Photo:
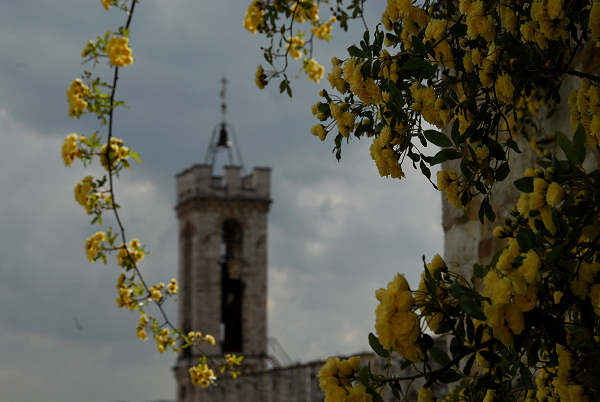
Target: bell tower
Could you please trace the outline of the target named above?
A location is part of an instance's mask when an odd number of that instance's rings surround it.
[[[225,78],[221,95],[222,122],[214,128],[204,163],[193,165],[176,176],[176,210],[179,226],[179,325],[186,331],[194,330],[215,336],[216,345],[203,345],[186,349],[180,353],[174,370],[177,383],[177,400],[181,402],[210,400],[202,396],[202,390],[193,386],[189,378],[188,369],[197,363],[199,357],[205,354],[212,363],[220,363],[228,352],[244,355],[243,372],[248,373],[265,370],[267,355],[267,328],[266,305],[267,283],[267,218],[270,205],[270,167],[254,167],[250,173],[245,173],[234,130],[225,120]],[[216,162],[220,153],[227,153],[228,160],[221,175],[216,175]]]

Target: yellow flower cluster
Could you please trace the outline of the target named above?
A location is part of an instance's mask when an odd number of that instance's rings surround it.
[[[420,388],[418,392],[418,397],[417,402],[433,402],[435,401],[434,396],[432,392],[429,388]]]
[[[573,129],[576,129],[581,122],[589,139],[594,144],[600,144],[600,90],[598,86],[592,85],[589,80],[583,79],[579,90],[572,92],[569,98],[570,112],[570,119]]]
[[[375,162],[379,172],[382,177],[389,176],[393,178],[402,178],[404,176],[399,159],[400,155],[394,150],[394,146],[398,144],[400,140],[398,137],[392,137],[392,133],[390,127],[386,125],[381,131],[379,135],[375,137],[370,147],[370,153],[372,158]]]
[[[564,0],[535,0],[531,3],[530,12],[531,20],[521,25],[520,31],[526,41],[535,42],[540,48],[544,49],[548,47],[548,40],[556,41],[559,40],[568,40],[569,34],[567,27],[569,20],[565,15],[564,8]]]
[[[83,180],[75,185],[74,192],[74,196],[76,201],[85,208],[87,213],[91,214],[97,202],[97,195],[93,194],[90,194],[94,188],[93,184],[93,180],[92,176],[86,176]]]
[[[380,303],[376,309],[376,316],[375,329],[379,337],[380,342],[385,348],[393,350],[399,353],[407,359],[411,361],[416,362],[421,359],[423,355],[419,346],[416,342],[419,335],[419,328],[417,315],[411,311],[414,303],[414,299],[410,290],[407,282],[403,275],[397,274],[393,280],[389,282],[386,289],[382,288],[376,291],[376,297]]]
[[[177,279],[173,278],[172,278],[170,282],[167,286],[167,293],[171,294],[172,295],[176,295],[178,292],[178,283]]]
[[[490,14],[486,14],[485,7],[485,2],[481,0],[476,1],[464,0],[459,0],[459,9],[462,14],[466,15],[467,35],[474,40],[479,36],[483,37],[486,41],[491,42],[495,37],[495,30],[492,16]]]
[[[298,36],[294,36],[290,38],[288,38],[288,45],[286,46],[286,50],[289,51],[290,56],[294,59],[299,59],[302,55],[302,51],[301,51],[304,46],[304,40]]]
[[[244,26],[249,32],[253,33],[257,33],[263,23],[263,19],[264,11],[262,7],[262,2],[259,0],[254,0],[250,5],[247,10],[245,14],[244,21]]]
[[[110,151],[107,159],[107,151],[108,147],[105,143],[101,148],[99,152],[99,158],[102,165],[106,170],[109,170],[108,164],[108,160],[112,161],[111,162],[111,170],[115,168],[118,162],[129,157],[130,152],[129,148],[123,145],[123,140],[112,137],[110,141]]]
[[[558,367],[545,367],[540,370],[536,378],[536,384],[535,401],[552,401],[559,400],[575,402],[588,402],[589,398],[586,394],[583,387],[569,379],[572,370],[573,358],[563,345],[557,345]]]
[[[89,96],[89,88],[79,79],[75,79],[70,85],[66,93],[68,101],[68,108],[69,116],[73,118],[78,118],[87,108],[88,104],[85,97]]]
[[[523,313],[529,311],[534,308],[537,302],[536,292],[541,279],[540,273],[541,259],[533,249],[522,255],[516,239],[512,238],[498,259],[497,268],[501,271],[502,277],[494,270],[489,271],[484,280],[483,296],[490,298],[491,302],[484,302],[483,309],[488,324],[493,330],[494,336],[508,346],[512,345],[513,334],[519,334],[523,331],[525,324]],[[520,257],[521,265],[515,268],[516,257]]]
[[[212,369],[210,369],[206,363],[201,363],[195,366],[194,366],[189,369],[189,373],[191,378],[192,384],[196,385],[200,385],[202,388],[206,388],[215,382],[216,378]]]
[[[75,158],[81,157],[82,153],[78,146],[77,142],[79,138],[78,134],[72,133],[66,137],[62,147],[62,156],[65,166],[70,166]]]
[[[259,65],[256,72],[255,73],[255,83],[259,89],[264,89],[264,88],[267,84],[266,75],[264,72],[262,65]]]
[[[343,64],[343,74],[350,86],[350,91],[357,96],[366,105],[378,104],[382,102],[382,98],[381,91],[373,79],[367,77],[363,77],[361,71],[362,63],[357,62],[355,58],[350,58]]]
[[[156,285],[152,285],[149,289],[149,293],[151,298],[156,302],[160,302],[163,298],[162,290],[164,287],[164,283],[160,282],[160,283]]]
[[[442,129],[449,123],[453,116],[450,109],[445,104],[442,98],[438,98],[433,87],[425,87],[416,81],[412,83],[410,89],[413,102],[410,108],[416,112],[421,113],[424,119],[428,122]]]
[[[81,53],[81,57],[84,58],[90,54],[95,49],[95,45],[93,41],[89,40],[86,44]]]
[[[305,63],[304,68],[310,80],[314,81],[315,83],[319,83],[321,78],[323,78],[324,74],[324,66],[319,64],[314,58],[312,58]]]
[[[339,105],[332,102],[330,105],[330,109],[332,117],[336,120],[338,129],[341,135],[345,137],[348,137],[350,133],[354,128],[355,115],[349,110],[349,105],[346,103],[340,103]]]
[[[382,15],[381,21],[385,28],[385,29],[389,31],[393,29],[393,24],[401,19],[404,30],[405,30],[412,35],[418,35],[420,30],[428,24],[429,17],[424,9],[412,5],[412,0],[388,0],[386,9]]]
[[[329,73],[327,78],[332,88],[337,89],[340,93],[344,93],[346,90],[346,82],[342,76],[343,74],[343,70],[341,66],[341,60],[334,57],[331,59],[332,65],[332,71]]]
[[[193,344],[197,344],[208,343],[214,346],[216,342],[214,337],[212,335],[208,334],[204,335],[199,331],[190,331],[187,335],[189,339]]]
[[[138,324],[136,328],[137,337],[142,340],[146,340],[147,338],[147,334],[145,329],[148,325],[149,324],[149,320],[146,314],[145,313],[141,313],[140,318],[139,316]]]
[[[319,107],[324,104],[320,102],[316,102],[316,103],[312,105],[311,110],[312,113],[318,120],[323,121],[327,119],[326,114],[320,111],[319,108]],[[326,103],[323,105],[327,105]]]
[[[226,367],[224,364],[220,370],[222,374],[228,369],[233,379],[236,379],[242,372],[236,368],[240,366],[244,356],[238,356],[234,354],[226,354],[225,357]]]
[[[311,133],[315,136],[316,136],[322,141],[324,141],[326,138],[327,132],[322,124],[317,124],[311,128]]]
[[[437,172],[437,186],[439,190],[445,193],[446,197],[449,203],[457,208],[465,208],[461,200],[461,196],[462,192],[460,187],[460,183],[456,172],[452,170],[441,170]]]
[[[103,6],[106,10],[109,10],[112,2],[112,0],[101,0],[101,2]]]
[[[124,306],[127,308],[132,309],[136,307],[136,301],[132,297],[133,293],[133,289],[125,283],[126,278],[123,272],[119,277],[117,282],[116,287],[118,291],[118,295],[115,300],[119,308]]]
[[[596,283],[595,277],[600,271],[600,263],[583,261],[579,269],[577,279],[573,280],[570,285],[571,291],[578,297],[583,300],[588,296],[596,314],[600,316],[600,284]]]
[[[379,74],[381,78],[390,80],[394,82],[397,82],[399,78],[399,73],[400,67],[396,59],[392,58],[387,50],[383,49],[380,53],[381,68]]]
[[[557,183],[552,183],[549,187],[546,180],[541,177],[534,177],[533,182],[533,193],[521,193],[520,197],[517,203],[517,211],[523,216],[529,219],[530,227],[536,231],[535,220],[541,220],[545,227],[551,234],[555,234],[557,230],[552,217],[552,207],[557,206],[564,199],[564,189]],[[539,173],[530,169],[525,172],[525,176],[531,177]]]
[[[122,244],[117,254],[118,264],[123,267],[127,267],[131,266],[139,261],[143,259],[145,254],[141,248],[139,240],[135,238],[130,241],[129,249],[124,245],[126,244]]]
[[[500,102],[506,103],[508,104],[512,103],[513,99],[514,91],[514,87],[510,75],[503,73],[498,76],[495,83],[495,90],[497,98]]]
[[[355,379],[355,374],[359,371],[360,365],[360,357],[356,356],[345,360],[341,360],[336,357],[330,357],[319,371],[318,375],[320,387],[325,393],[325,402],[372,402],[372,397],[366,393],[365,387],[361,384],[352,385]]]
[[[129,39],[125,37],[120,37],[114,36],[109,39],[106,50],[111,64],[118,67],[123,67],[133,63],[134,61],[131,48],[129,46]]]
[[[317,38],[322,39],[329,40],[331,36],[332,28],[332,27],[331,23],[336,21],[335,17],[332,17],[330,21],[313,27],[312,32]]]
[[[157,331],[155,335],[155,339],[159,353],[164,353],[169,346],[172,348],[175,342],[174,337],[170,336],[170,332],[169,328],[162,328]]]
[[[596,46],[600,45],[600,1],[594,1],[591,8],[589,18],[588,26],[591,32],[591,39],[596,41]]]
[[[514,11],[507,5],[500,2],[498,4],[498,13],[502,26],[509,32],[513,33],[517,33],[519,27],[519,23],[518,18]]]
[[[446,33],[448,22],[446,19],[432,19],[427,26],[425,32],[425,41],[429,41],[432,45],[435,45],[433,49],[434,55],[430,56],[431,60],[436,62],[438,64],[450,68],[454,68],[454,62],[450,46],[447,40],[443,39]]]
[[[294,4],[290,8],[290,10],[293,14],[293,20],[302,23],[308,20],[313,24],[317,23],[319,19],[319,10],[317,5],[314,0],[294,0]]]
[[[426,303],[432,300],[432,296],[428,292],[426,281],[426,275],[424,271],[421,275],[421,279],[418,290],[415,294],[415,302],[423,314],[426,310]],[[433,277],[437,271],[446,270],[447,266],[439,254],[436,254],[432,260],[427,266],[430,275]],[[439,328],[444,315],[440,312],[436,312],[425,315],[429,328],[435,333]],[[445,284],[439,284],[437,287],[437,298],[443,303],[447,296],[447,290]]]
[[[87,256],[90,262],[95,262],[95,260],[102,247],[102,243],[106,238],[105,232],[97,232],[86,240],[85,248]]]

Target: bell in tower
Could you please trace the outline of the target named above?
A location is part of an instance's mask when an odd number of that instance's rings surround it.
[[[256,167],[249,173],[245,173],[234,130],[225,120],[225,82],[224,78],[221,98],[222,121],[213,130],[204,163],[193,165],[176,176],[177,215],[179,226],[179,271],[180,285],[179,308],[179,325],[186,331],[194,330],[213,335],[217,345],[204,344],[186,349],[180,353],[174,369],[178,387],[178,401],[190,401],[209,400],[207,394],[200,395],[202,390],[191,385],[188,370],[205,354],[210,361],[222,362],[228,352],[244,355],[243,373],[263,371],[267,366],[267,318],[266,314],[267,274],[267,219],[270,206],[270,168]],[[222,175],[216,175],[215,164],[220,153],[224,153],[228,156]]]

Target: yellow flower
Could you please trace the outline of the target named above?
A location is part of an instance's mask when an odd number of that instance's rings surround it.
[[[523,276],[526,281],[531,284],[534,283],[539,282],[540,278],[539,274],[539,270],[541,266],[541,261],[538,255],[534,250],[530,250],[523,261],[519,271]]]
[[[600,284],[594,284],[591,288],[589,294],[590,301],[593,307],[594,311],[596,315],[600,315]]]
[[[152,285],[149,290],[150,296],[155,302],[159,302],[163,297],[163,296],[157,285]]]
[[[123,67],[128,65],[134,62],[132,55],[132,51],[129,45],[129,39],[125,37],[112,36],[107,45],[106,50],[111,64],[118,67]]]
[[[210,386],[216,379],[213,370],[210,369],[206,363],[201,363],[197,365],[190,368],[189,372],[191,379],[192,384],[199,385],[203,388]]]
[[[304,47],[304,41],[298,36],[294,36],[290,38],[288,38],[288,45],[286,46],[286,50],[288,51],[290,55],[293,59],[297,59],[301,57],[302,55],[301,49]]]
[[[489,391],[488,389],[483,400],[483,402],[493,402],[495,398],[495,391],[490,389]]]
[[[434,397],[432,391],[428,388],[420,388],[418,392],[418,398],[417,402],[434,402]]]
[[[93,41],[89,40],[86,44],[86,45],[83,49],[81,55],[82,58],[84,58],[95,49],[95,45],[94,45]]]
[[[81,152],[78,147],[77,142],[78,136],[74,132],[66,137],[62,147],[62,155],[65,166],[70,166],[75,158],[81,157]]]
[[[495,85],[496,94],[500,102],[507,103],[512,103],[514,88],[510,75],[503,73],[497,77]]]
[[[171,294],[177,294],[178,292],[178,284],[177,280],[178,279],[172,278],[169,284],[168,286],[167,284],[167,292]]]
[[[146,329],[141,328],[137,328],[137,337],[142,340],[146,340],[147,338],[147,334],[145,330]]]
[[[255,82],[257,86],[259,89],[263,89],[267,84],[266,75],[264,72],[262,65],[259,65],[255,74]]]
[[[264,11],[262,8],[262,2],[259,0],[254,0],[250,5],[247,10],[245,14],[244,21],[244,28],[253,33],[257,33],[261,27],[263,23],[263,17]]]
[[[79,79],[75,79],[70,85],[66,93],[68,100],[68,108],[69,116],[73,118],[78,118],[87,108],[88,104],[85,97],[89,96],[89,88]]]
[[[204,342],[206,342],[212,345],[215,345],[215,339],[212,335],[208,334],[204,336]]]
[[[564,198],[565,194],[564,190],[561,185],[553,181],[548,187],[546,195],[546,201],[549,205],[554,207],[561,203]]]
[[[109,10],[111,5],[112,0],[101,0],[101,2],[103,6],[106,10]]]
[[[86,241],[85,247],[86,253],[90,262],[94,262],[97,256],[100,251],[102,244],[106,237],[104,232],[97,232],[89,238]]]
[[[324,141],[326,137],[327,133],[323,125],[322,124],[318,124],[314,126],[313,126],[311,130],[311,133],[316,136],[322,141]]]
[[[77,183],[74,189],[74,196],[76,201],[85,208],[87,213],[90,214],[92,213],[92,209],[94,206],[94,198],[90,196],[90,193],[93,189],[93,180],[92,176],[86,176],[82,181]]]
[[[315,59],[311,59],[306,63],[304,68],[310,80],[314,81],[315,83],[319,83],[320,79],[324,77],[324,66],[320,65]]]

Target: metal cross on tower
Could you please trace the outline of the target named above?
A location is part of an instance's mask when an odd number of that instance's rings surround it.
[[[243,171],[243,162],[237,141],[235,133],[232,126],[226,122],[226,110],[227,108],[225,100],[227,80],[224,76],[221,80],[221,88],[220,92],[221,104],[221,110],[222,116],[221,123],[216,126],[212,131],[211,137],[205,158],[205,163],[214,166],[218,154],[223,151],[227,151],[228,164],[241,166]]]

